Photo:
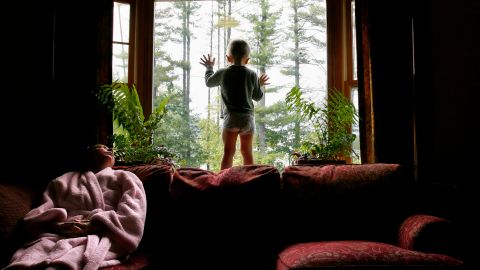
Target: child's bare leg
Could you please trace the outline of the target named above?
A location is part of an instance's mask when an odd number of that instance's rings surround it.
[[[251,165],[254,163],[252,151],[253,137],[253,133],[248,133],[250,134],[241,134],[240,137],[240,148],[243,159],[243,164],[246,165]]]
[[[221,164],[221,170],[232,167],[234,154],[235,154],[236,142],[238,134],[238,132],[234,132],[225,130],[223,130],[222,135],[224,146],[224,152]]]

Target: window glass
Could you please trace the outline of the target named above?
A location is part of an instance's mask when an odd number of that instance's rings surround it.
[[[112,71],[112,80],[114,81],[116,80],[124,82],[128,82],[128,55],[129,47],[128,45],[118,44],[113,44]]]
[[[353,125],[352,129],[352,133],[356,135],[355,141],[353,142],[352,149],[353,147],[352,163],[357,164],[361,164],[360,140],[360,134],[358,120],[357,123]],[[358,97],[359,99],[358,90],[358,86],[357,88],[356,86],[351,88],[351,99],[353,102],[357,111],[358,111],[359,107],[358,106]]]
[[[355,106],[358,113],[359,107],[358,83],[357,72],[357,48],[356,35],[355,12],[355,1],[351,0],[351,12],[350,16],[351,20],[351,38],[352,42],[351,47],[352,56],[351,63],[352,68],[351,69],[352,74],[351,78],[352,78],[350,91],[351,95],[351,99]],[[360,142],[359,121],[352,127],[352,133],[356,135],[356,138],[352,146],[354,152],[352,156],[352,163],[361,164],[361,153]]]
[[[112,67],[112,80],[117,80],[121,81],[128,82],[128,68],[129,50],[130,44],[129,40],[130,26],[130,5],[124,3],[114,2],[114,9],[113,16],[114,20],[113,37],[113,44]]]
[[[352,53],[352,66],[353,76],[353,80],[357,81],[357,62],[356,35],[355,13],[355,1],[351,1],[351,23],[352,21],[351,29],[352,45],[351,49]]]
[[[292,1],[233,1],[178,1],[174,2],[162,1],[155,2],[153,69],[153,80],[154,106],[167,95],[172,97],[169,103],[170,109],[165,119],[165,129],[158,133],[156,140],[177,150],[185,165],[216,169],[219,165],[223,151],[220,134],[222,122],[219,89],[206,87],[204,80],[205,67],[199,64],[200,57],[205,54],[211,54],[216,60],[215,70],[226,65],[226,48],[229,40],[235,38],[246,39],[252,50],[248,67],[259,73],[267,73],[270,79],[264,99],[255,103],[256,135],[254,145],[255,162],[265,164],[288,165],[290,152],[299,145],[299,135],[307,135],[309,128],[307,123],[295,121],[296,116],[287,110],[285,104],[285,95],[293,86],[299,86],[308,98],[316,102],[322,102],[327,90],[326,9],[325,1],[302,0]],[[241,164],[241,158],[238,150],[234,165]]]

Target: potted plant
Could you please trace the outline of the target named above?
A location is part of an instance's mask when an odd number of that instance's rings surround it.
[[[96,98],[113,114],[114,127],[114,131],[110,139],[113,146],[117,164],[129,165],[129,164],[166,162],[172,164],[172,153],[164,146],[154,144],[153,139],[153,132],[160,127],[162,119],[167,112],[166,107],[168,102],[168,98],[163,99],[147,119],[144,118],[143,110],[139,98],[135,85],[122,82],[115,81],[110,84],[104,84],[100,85],[95,93]]]
[[[357,136],[351,132],[352,126],[358,122],[358,113],[353,103],[339,91],[335,89],[330,89],[324,101],[319,106],[314,102],[304,98],[300,87],[294,87],[286,94],[286,102],[288,108],[299,113],[302,119],[306,119],[312,124],[314,136],[310,139],[304,139],[301,143],[301,148],[293,153],[294,157],[294,164],[319,164],[332,163],[336,164],[343,163],[354,153],[356,155],[352,149],[352,144]]]

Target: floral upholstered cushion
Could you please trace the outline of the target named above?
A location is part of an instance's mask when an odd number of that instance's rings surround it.
[[[170,198],[174,208],[171,214],[180,219],[184,217],[193,223],[201,223],[200,226],[207,224],[218,222],[225,223],[223,222],[233,223],[234,219],[242,223],[252,215],[261,216],[265,214],[271,214],[275,205],[275,200],[278,195],[280,188],[280,177],[279,173],[275,167],[267,165],[250,165],[246,166],[235,166],[231,168],[223,170],[218,173],[197,168],[180,168],[174,173],[170,189]],[[220,226],[228,229],[228,226]]]
[[[173,167],[169,165],[144,164],[143,164],[142,165],[124,166],[114,166],[114,169],[120,169],[130,171],[136,174],[143,183],[149,185],[151,181],[161,182],[162,185],[166,185],[167,189],[170,183],[171,177],[174,171]]]
[[[379,242],[397,243],[398,228],[403,220],[409,215],[408,210],[407,189],[410,179],[405,176],[402,166],[398,164],[376,163],[378,164],[344,165],[307,166],[287,166],[282,176],[283,192],[285,200],[283,215],[283,220],[288,224],[284,234],[290,234],[294,242],[301,242],[323,240],[340,240],[367,239]]]
[[[454,255],[457,251],[456,250],[455,239],[457,239],[457,231],[454,226],[453,223],[446,219],[434,216],[422,214],[417,214],[411,216],[404,221],[401,226],[399,232],[399,246],[406,249],[431,253],[437,253]]]
[[[169,232],[170,242],[167,260],[175,265],[174,269],[234,269],[267,269],[275,264],[276,254],[273,247],[279,238],[277,222],[276,201],[280,188],[280,176],[278,171],[275,167],[267,165],[249,165],[245,166],[237,166],[217,172],[195,168],[181,168],[175,171],[170,189],[172,207],[170,223],[172,228]],[[170,264],[164,261],[162,266]]]
[[[306,166],[287,166],[282,176],[283,183],[287,189],[304,190],[305,195],[314,194],[319,191],[323,191],[326,189],[340,191],[346,191],[361,188],[374,187],[388,184],[392,184],[408,179],[403,179],[403,169],[401,165],[396,164],[375,163],[377,164],[345,165]]]
[[[147,215],[143,237],[138,249],[142,250],[147,247],[150,250],[158,248],[159,238],[168,231],[167,225],[165,221],[168,220],[169,210],[169,189],[173,173],[173,167],[169,165],[145,164],[140,165],[126,166],[115,166],[114,169],[120,169],[130,171],[137,175],[142,182],[144,187],[147,199]]]
[[[262,201],[268,201],[270,196],[276,196],[280,189],[280,177],[279,173],[275,167],[267,165],[248,165],[246,166],[235,166],[231,168],[223,170],[218,173],[197,168],[181,168],[177,170],[173,176],[172,183],[170,187],[170,195],[175,204],[179,205],[192,203],[192,208],[202,208],[193,211],[201,211],[207,207],[207,210],[236,206],[255,203],[256,204]]]
[[[280,180],[279,173],[275,167],[267,165],[246,165],[244,166],[235,166],[221,171],[217,173],[199,168],[181,168],[176,171],[172,184],[172,190],[173,194],[178,195],[184,191],[188,193],[187,189],[192,189],[202,191],[212,191],[221,189],[225,190],[232,189],[238,190],[238,186],[252,186],[254,185],[261,189],[270,188],[279,188]],[[250,188],[252,192],[256,192],[261,191],[256,188]]]
[[[312,269],[325,269],[340,268],[353,269],[357,268],[364,269],[370,269],[367,267],[380,268],[383,266],[387,268],[398,267],[404,266],[408,268],[422,267],[426,266],[433,267],[458,266],[463,265],[462,261],[445,255],[422,253],[404,249],[391,245],[377,242],[357,241],[330,241],[328,242],[313,242],[296,244],[288,247],[280,253],[278,257],[276,270],[281,270],[305,268]]]
[[[24,186],[6,183],[0,183],[0,268],[4,266],[9,260],[14,251],[20,246],[24,240],[25,235],[21,229],[21,222],[24,216],[31,208],[35,200],[40,195],[35,193],[33,189]]]
[[[130,270],[149,269],[155,269],[153,268],[148,268],[152,266],[152,255],[150,255],[143,253],[133,253],[128,259],[120,264],[113,266],[101,268],[99,269],[104,270]]]

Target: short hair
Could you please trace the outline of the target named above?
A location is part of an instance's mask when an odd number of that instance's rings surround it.
[[[236,62],[240,61],[244,56],[248,56],[250,53],[250,47],[247,42],[241,39],[234,39],[232,40],[231,40],[228,47],[228,51],[235,61]]]
[[[80,170],[87,171],[97,167],[98,166],[103,162],[103,157],[99,153],[98,149],[103,148],[111,149],[109,147],[103,144],[92,144],[83,149],[82,153],[81,154],[81,159]]]

